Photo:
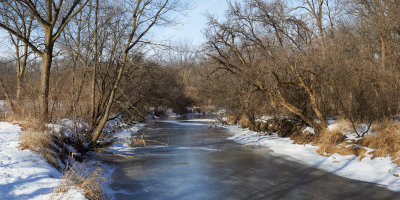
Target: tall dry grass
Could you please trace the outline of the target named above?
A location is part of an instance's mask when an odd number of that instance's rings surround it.
[[[239,120],[239,125],[243,128],[249,128],[251,125],[252,124],[249,118],[246,114],[242,114]]]
[[[19,137],[20,142],[19,144],[19,148],[23,150],[28,149],[34,152],[38,153],[43,156],[48,163],[57,169],[59,170],[63,169],[58,161],[58,155],[54,150],[52,146],[53,142],[54,144],[54,139],[49,133],[44,131],[42,132],[24,131]]]
[[[53,190],[55,194],[61,193],[65,193],[73,187],[80,188],[87,199],[92,200],[99,200],[106,199],[106,194],[104,193],[104,189],[103,184],[107,181],[103,176],[103,171],[101,167],[97,167],[93,168],[91,163],[85,164],[81,164],[75,163],[72,165],[67,167],[62,177],[63,181],[58,187]]]
[[[349,131],[349,124],[345,120],[341,121],[338,121],[336,125],[330,129],[325,129],[319,137],[314,139],[314,145],[318,146],[317,152],[323,156],[329,156],[336,153],[342,155],[356,155],[361,159],[365,157],[367,150],[364,148],[357,145],[347,143],[347,138],[343,133],[344,130]]]
[[[376,133],[376,135],[366,136],[358,142],[360,145],[375,149],[372,153],[373,155],[372,159],[376,157],[382,157],[391,156],[394,162],[395,163],[400,166],[400,122],[384,121],[384,122],[377,124],[373,126],[372,131]]]

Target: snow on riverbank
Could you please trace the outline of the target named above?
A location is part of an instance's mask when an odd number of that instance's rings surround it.
[[[227,129],[234,134],[230,139],[240,144],[264,146],[270,148],[277,155],[284,158],[306,164],[332,173],[341,176],[357,180],[375,183],[394,191],[400,192],[400,168],[392,162],[390,157],[378,157],[372,160],[371,159],[371,155],[367,154],[365,158],[360,161],[358,157],[354,156],[345,156],[337,154],[334,154],[328,157],[323,157],[316,152],[317,147],[309,144],[305,145],[293,144],[293,141],[288,138],[283,138],[279,137],[275,134],[270,136],[269,135],[263,136],[255,132],[240,128],[236,126],[226,126]],[[371,148],[369,151],[373,151]]]
[[[63,179],[60,179],[61,173],[52,167],[39,155],[27,150],[19,150],[19,136],[22,132],[20,127],[6,122],[0,122],[0,199],[78,199],[86,199],[80,192],[74,189],[70,189],[67,193],[59,195],[55,197],[52,193],[54,188],[58,186]]]
[[[140,131],[139,130],[143,129],[146,125],[145,123],[138,123],[131,127],[123,130],[116,135],[114,136],[116,137],[120,140],[119,141],[113,144],[109,149],[110,152],[121,154],[127,154],[131,153],[133,149],[136,149],[134,147],[130,147],[129,144],[128,144],[131,139],[132,134],[136,134]]]

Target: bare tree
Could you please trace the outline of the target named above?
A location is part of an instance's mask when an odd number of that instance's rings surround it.
[[[109,95],[107,96],[104,109],[97,118],[96,126],[94,126],[91,140],[94,145],[99,140],[105,125],[109,118],[112,106],[114,104],[117,92],[118,92],[121,81],[125,72],[125,69],[128,65],[130,51],[135,48],[141,43],[143,42],[144,37],[155,25],[169,22],[167,15],[172,11],[178,11],[183,8],[179,6],[179,1],[163,0],[154,1],[150,0],[137,0],[133,2],[121,2],[125,8],[119,8],[124,12],[120,15],[128,15],[130,19],[130,25],[125,28],[127,31],[124,37],[124,45],[121,57],[116,61],[117,67],[116,78],[113,80]],[[123,38],[116,38],[117,40],[121,40]]]
[[[0,8],[4,13],[4,9],[20,7],[25,10],[28,10],[42,28],[43,39],[42,43],[37,43],[30,38],[29,35],[21,35],[17,27],[11,26],[2,20],[0,23],[0,27],[4,29],[14,36],[18,38],[37,54],[41,57],[42,61],[41,71],[39,103],[41,123],[44,123],[48,121],[48,104],[50,72],[52,64],[54,47],[55,42],[60,36],[62,32],[67,25],[85,6],[90,0],[67,2],[62,0],[58,1],[52,0],[38,1],[25,0],[21,1],[1,1]],[[11,15],[5,13],[4,18],[9,19],[17,15]]]
[[[207,54],[223,66],[223,68],[239,77],[246,83],[252,86],[256,92],[258,90],[268,93],[274,101],[278,102],[284,107],[292,113],[298,116],[307,123],[319,130],[324,130],[327,126],[325,116],[321,110],[318,98],[317,88],[316,74],[311,72],[307,66],[307,60],[295,55],[307,56],[307,51],[312,50],[312,33],[305,23],[293,16],[287,14],[284,5],[279,2],[267,3],[261,0],[259,1],[254,1],[243,6],[238,3],[231,4],[228,18],[230,22],[220,23],[212,17],[209,21],[210,29],[215,31],[209,40],[210,48],[214,49],[215,54]],[[293,87],[297,87],[302,88],[307,95],[313,112],[313,115],[310,116],[292,102],[288,100],[288,93],[283,91]],[[317,118],[320,122],[318,123],[313,119],[314,113]],[[270,89],[271,84],[275,87]],[[293,91],[293,88],[288,91]]]
[[[379,40],[380,46],[380,65],[382,69],[387,69],[388,58],[389,49],[388,44],[393,34],[399,26],[397,19],[399,18],[400,4],[397,0],[357,0],[353,2],[356,4],[357,11],[357,15],[368,24],[373,27],[372,31],[376,34],[376,38]]]
[[[23,85],[23,81],[25,72],[30,54],[29,48],[28,44],[24,43],[21,45],[22,42],[20,38],[14,36],[9,30],[8,32],[11,42],[14,47],[15,51],[15,58],[17,74],[17,82],[16,97],[17,103],[14,107],[12,100],[9,100],[12,110],[17,116],[21,114],[22,105],[21,98]],[[17,27],[16,30],[19,34],[26,38],[30,38],[32,30],[36,28],[36,25],[32,23],[34,19],[32,14],[25,10],[21,6],[17,5],[15,7],[11,7],[10,4],[5,4],[6,8],[3,14],[0,14],[0,17],[5,24],[10,27]],[[10,94],[6,95],[10,97]]]

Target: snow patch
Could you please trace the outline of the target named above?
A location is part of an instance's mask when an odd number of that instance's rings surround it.
[[[182,120],[182,121],[197,122],[214,122],[217,120],[215,119],[190,119],[188,120]]]
[[[139,130],[144,128],[146,124],[144,123],[138,123],[127,129],[125,129],[121,131],[117,134],[115,136],[118,140],[114,143],[113,144],[108,150],[113,153],[124,154],[129,154],[136,148],[134,147],[130,147],[128,142],[131,140],[131,136],[137,133],[138,133]]]
[[[349,155],[345,156],[337,154],[334,154],[328,157],[323,157],[316,152],[317,147],[309,144],[303,145],[297,144],[293,144],[293,141],[288,138],[284,138],[278,137],[276,134],[269,136],[270,135],[262,136],[255,132],[240,128],[236,126],[226,126],[227,129],[234,134],[230,139],[240,144],[264,146],[269,148],[277,155],[324,170],[331,173],[348,178],[363,181],[375,183],[394,191],[400,192],[400,169],[397,165],[393,163],[391,157],[378,157],[374,159],[371,159],[371,155],[367,153],[366,157],[360,161],[356,155]],[[370,152],[374,149],[366,149]]]
[[[6,122],[0,122],[0,199],[50,199],[54,198],[52,193],[54,188],[58,186],[61,183],[62,179],[60,179],[61,174],[47,163],[41,156],[28,150],[19,150],[19,136],[22,132],[20,127]],[[73,189],[64,194],[58,194],[56,199],[86,199],[80,192],[75,189]]]

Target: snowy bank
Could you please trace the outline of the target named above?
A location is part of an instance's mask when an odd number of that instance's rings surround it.
[[[331,173],[348,178],[363,181],[375,183],[397,192],[400,192],[400,168],[391,161],[391,157],[378,157],[371,160],[371,155],[367,153],[365,158],[361,160],[355,155],[349,155],[345,156],[337,154],[334,154],[328,157],[324,157],[316,152],[317,146],[313,146],[309,144],[303,145],[297,144],[293,144],[293,141],[288,138],[283,138],[279,137],[275,134],[270,136],[268,135],[264,136],[252,131],[234,126],[226,126],[227,129],[234,134],[230,139],[240,144],[264,146],[273,150],[273,153],[286,159],[295,161],[324,170]],[[369,152],[374,150],[368,149]]]
[[[108,151],[114,153],[122,154],[123,155],[131,153],[135,148],[134,147],[130,147],[129,144],[131,140],[132,135],[137,134],[140,130],[144,128],[146,124],[144,123],[138,123],[129,128],[123,130],[116,134],[115,137],[119,139],[110,147],[109,147]]]
[[[41,156],[28,150],[19,150],[19,136],[22,132],[20,127],[6,122],[0,122],[0,198],[3,199],[70,199],[86,199],[77,189],[70,189],[67,193],[54,196],[53,189],[63,181],[60,179],[61,173],[48,164]]]

